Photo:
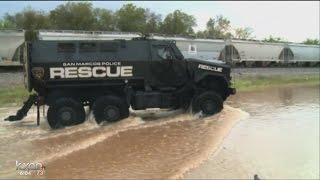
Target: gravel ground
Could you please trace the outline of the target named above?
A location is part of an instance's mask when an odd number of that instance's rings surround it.
[[[239,77],[243,76],[244,75],[254,75],[252,76],[259,75],[267,76],[270,75],[288,75],[293,74],[291,75],[298,74],[319,74],[320,72],[320,68],[236,68],[232,69],[232,76]],[[15,85],[23,84],[23,72],[19,71],[8,71],[6,72],[0,72],[0,88]]]

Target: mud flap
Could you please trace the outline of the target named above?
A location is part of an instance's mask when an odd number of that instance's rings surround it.
[[[21,120],[25,117],[32,106],[36,101],[38,97],[36,94],[31,94],[33,95],[30,95],[28,99],[26,100],[28,101],[25,101],[23,106],[17,111],[16,115],[12,115],[3,120],[6,121],[19,121]]]

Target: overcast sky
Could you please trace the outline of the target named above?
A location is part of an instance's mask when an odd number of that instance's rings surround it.
[[[226,16],[231,22],[232,28],[241,27],[249,27],[253,29],[253,35],[258,39],[262,39],[270,35],[282,37],[289,41],[300,42],[308,38],[319,38],[320,29],[319,28],[319,9],[320,3],[319,1],[299,2],[295,1],[289,2],[285,1],[281,2],[275,1],[261,1],[263,2],[255,1],[248,2],[240,1],[229,2],[225,1],[219,2],[214,2],[172,1],[160,1],[156,2],[152,1],[130,1],[133,3],[144,8],[148,8],[157,13],[161,14],[163,19],[168,13],[178,9],[195,16],[198,25],[194,30],[203,30],[209,18],[218,15]],[[7,12],[12,14],[21,10],[25,7],[30,6],[34,8],[34,9],[48,11],[65,2],[59,1],[44,1],[46,2],[36,1],[27,2],[21,1],[0,1],[0,18]],[[108,9],[115,10],[119,9],[122,5],[129,2],[119,1],[93,1],[92,3],[94,7],[106,8]]]

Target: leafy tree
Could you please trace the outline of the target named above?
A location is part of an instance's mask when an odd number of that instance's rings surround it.
[[[16,27],[15,23],[14,25],[13,22],[6,19],[0,19],[0,29],[12,29]]]
[[[144,28],[144,33],[155,33],[159,32],[160,28],[161,19],[161,15],[155,13],[150,11],[150,9],[146,9],[145,13],[146,19],[146,24]]]
[[[261,41],[266,42],[276,43],[283,42],[281,43],[287,42],[287,41],[280,37],[274,37],[270,35],[267,39],[266,37],[264,40]]]
[[[50,25],[47,14],[42,11],[38,11],[34,10],[30,7],[27,7],[29,8],[25,8],[22,12],[19,12],[14,15],[6,14],[3,20],[8,26],[20,29],[32,30],[37,29],[49,28],[51,26]]]
[[[189,15],[179,10],[175,10],[174,12],[167,15],[161,25],[161,32],[167,34],[174,35],[172,34],[181,35],[190,35],[194,34],[194,32],[193,27],[196,26],[196,21],[194,17],[195,16]]]
[[[233,36],[231,32],[230,31],[231,27],[230,22],[227,18],[221,15],[219,15],[214,18],[210,18],[208,21],[206,25],[206,30],[198,33],[199,37],[204,38],[232,38]]]
[[[320,45],[320,43],[319,39],[312,39],[308,38],[304,41],[303,42],[304,44],[313,45]]]
[[[79,3],[71,2],[67,2],[67,3],[60,5],[50,12],[50,20],[53,27],[53,28],[58,29],[65,29],[84,30],[94,30],[96,24],[96,20],[92,6],[92,4],[87,2],[77,2]]]
[[[206,31],[199,31],[196,33],[196,37],[199,38],[206,38]]]
[[[136,31],[143,32],[146,24],[146,20],[145,9],[136,7],[136,6],[131,3],[123,5],[116,13],[117,17],[117,26],[119,30],[127,32],[134,31]]]
[[[252,38],[252,34],[253,30],[251,28],[247,27],[245,28],[237,28],[235,29],[235,33],[234,37],[240,39],[248,39]]]
[[[116,18],[113,12],[109,10],[105,9],[97,8],[95,9],[94,10],[94,17],[96,18],[95,23],[96,23],[94,28],[95,30],[106,31],[112,31],[116,30]]]

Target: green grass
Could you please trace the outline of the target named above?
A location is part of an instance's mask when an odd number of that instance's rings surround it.
[[[283,85],[296,84],[308,84],[313,85],[320,84],[319,74],[312,74],[310,75],[304,75],[282,76],[248,76],[234,77],[233,86],[239,91],[248,91],[262,89],[268,87],[279,86]],[[25,89],[23,85],[18,85],[20,86],[15,86],[0,88],[0,107],[7,106],[14,106],[22,104],[27,98],[29,94],[27,90]]]
[[[249,91],[254,90],[263,89],[267,87],[271,87],[285,85],[304,84],[313,85],[320,84],[320,76],[317,74],[311,74],[309,75],[292,75],[290,76],[286,75],[282,76],[278,75],[270,76],[246,76],[236,77],[233,83],[235,83],[233,85],[237,90],[238,91]]]
[[[21,86],[14,86],[2,88],[0,88],[0,107],[3,106],[13,106],[17,104],[22,104],[23,101],[26,100],[29,94],[27,90],[25,89],[23,85],[19,85]]]

